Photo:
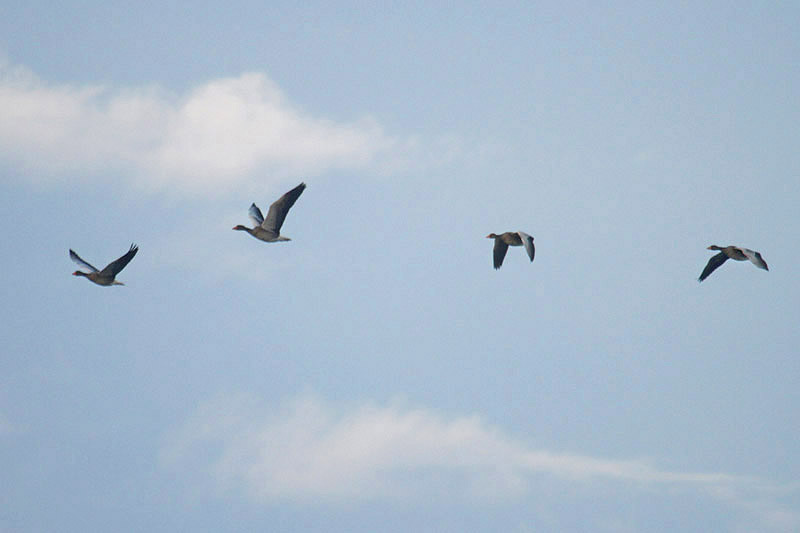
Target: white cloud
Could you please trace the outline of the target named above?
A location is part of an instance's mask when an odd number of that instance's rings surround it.
[[[387,136],[377,122],[368,118],[347,122],[339,122],[311,116],[290,103],[275,83],[262,73],[245,73],[238,77],[212,80],[181,95],[173,95],[155,86],[123,89],[99,85],[76,86],[48,84],[26,69],[0,64],[0,157],[34,171],[27,173],[39,180],[55,180],[69,172],[82,172],[89,179],[116,179],[122,175],[147,188],[174,188],[196,192],[218,192],[250,179],[256,170],[264,180],[275,182],[290,175],[304,177],[332,169],[380,168],[397,164],[398,147],[413,145],[410,141],[400,142]]]
[[[566,483],[605,487],[610,483],[654,491],[693,490],[733,508],[746,510],[759,528],[782,530],[800,526],[800,517],[773,497],[775,489],[751,479],[719,473],[686,472],[663,470],[644,460],[618,460],[532,449],[474,416],[447,418],[427,409],[369,405],[338,412],[314,397],[302,397],[276,410],[248,396],[221,397],[200,407],[170,438],[161,458],[174,468],[191,465],[187,470],[206,472],[216,489],[242,492],[256,502],[303,501],[439,501],[449,498],[467,498],[473,502],[516,500],[556,479]]]

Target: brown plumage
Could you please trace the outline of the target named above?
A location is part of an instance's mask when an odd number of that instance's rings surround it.
[[[128,252],[119,258],[108,264],[104,269],[99,270],[81,258],[71,248],[69,251],[70,258],[78,264],[90,270],[90,272],[77,271],[73,272],[73,276],[80,276],[85,277],[96,284],[103,286],[120,285],[125,285],[122,282],[115,280],[115,276],[131,261],[138,251],[138,246],[132,244]]]
[[[494,233],[490,233],[486,238],[493,238],[495,241],[493,251],[493,263],[495,270],[501,267],[509,246],[524,246],[531,262],[534,260],[535,253],[534,238],[523,232],[508,232],[498,235]]]
[[[719,253],[711,257],[703,271],[698,279],[699,283],[705,279],[728,259],[739,261],[750,260],[756,267],[769,271],[767,264],[762,257],[760,253],[742,247],[732,246],[720,247],[716,245],[712,245],[707,248],[709,250],[719,251]]]
[[[280,235],[280,229],[290,209],[300,196],[306,187],[306,183],[302,183],[271,204],[266,218],[264,218],[260,209],[253,203],[250,208],[248,213],[254,224],[253,229],[242,225],[234,226],[233,230],[245,231],[257,239],[268,242],[288,241],[292,239]]]

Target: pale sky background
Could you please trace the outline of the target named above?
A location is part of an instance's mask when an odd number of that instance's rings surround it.
[[[0,208],[5,269],[0,288],[0,531],[306,531],[371,532],[554,531],[800,531],[800,248],[800,7],[795,3],[505,3],[408,2],[392,8],[357,2],[29,2],[0,7]],[[282,227],[292,242],[267,244],[233,230],[254,201],[263,208],[302,180],[309,185]],[[119,277],[127,286],[104,288],[72,276],[69,247],[100,267],[123,254],[134,241],[141,250]],[[698,285],[710,244],[745,246],[762,252],[771,271],[731,261]],[[522,230],[536,237],[536,261],[512,247],[501,270],[492,270],[490,232]]]

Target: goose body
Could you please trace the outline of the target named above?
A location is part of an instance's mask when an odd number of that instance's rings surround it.
[[[302,183],[286,193],[277,200],[271,204],[265,219],[261,211],[254,202],[250,207],[248,213],[254,225],[252,228],[241,225],[234,226],[233,230],[245,231],[257,239],[268,242],[290,241],[290,238],[280,235],[280,229],[289,211],[306,187],[306,183]]]
[[[760,253],[743,247],[733,246],[720,247],[716,245],[711,245],[706,249],[711,250],[718,251],[719,253],[711,257],[703,271],[698,279],[701,282],[706,279],[709,275],[726,261],[729,259],[740,261],[750,260],[756,267],[769,271],[768,266],[762,257]]]
[[[70,258],[78,264],[90,270],[90,272],[77,271],[73,272],[73,276],[80,276],[85,277],[94,283],[102,286],[121,285],[125,284],[116,280],[115,277],[132,259],[138,251],[138,245],[132,244],[128,252],[119,258],[108,264],[104,269],[99,270],[78,256],[78,254],[71,249],[69,251]]]
[[[501,267],[509,246],[524,246],[531,263],[534,259],[535,253],[534,241],[533,237],[521,231],[516,232],[506,232],[499,235],[491,233],[485,237],[494,239],[493,258],[493,263],[495,270]]]

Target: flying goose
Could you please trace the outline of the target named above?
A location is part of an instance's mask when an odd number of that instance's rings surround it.
[[[703,271],[698,279],[699,283],[705,279],[716,269],[723,264],[726,260],[731,259],[738,261],[750,260],[756,267],[769,271],[767,264],[762,257],[760,253],[742,247],[732,246],[720,247],[716,245],[712,245],[707,248],[709,250],[719,251],[719,253],[711,257]]]
[[[107,265],[103,270],[99,270],[81,258],[71,248],[69,251],[70,258],[78,264],[90,270],[88,273],[81,271],[75,271],[72,275],[85,277],[96,284],[103,286],[120,285],[125,285],[122,282],[115,280],[115,276],[129,263],[136,254],[138,250],[138,245],[132,244],[128,252],[119,258]]]
[[[493,251],[493,258],[494,268],[498,269],[501,267],[509,246],[524,246],[531,262],[534,260],[535,250],[533,237],[521,231],[517,232],[508,232],[498,235],[494,233],[490,233],[486,238],[491,238],[495,240]]]
[[[242,225],[238,225],[231,229],[235,230],[246,231],[254,237],[265,242],[290,241],[291,239],[280,235],[280,229],[290,209],[295,203],[306,187],[306,183],[301,183],[270,205],[266,220],[259,209],[254,202],[250,207],[248,213],[254,224],[253,229]]]

